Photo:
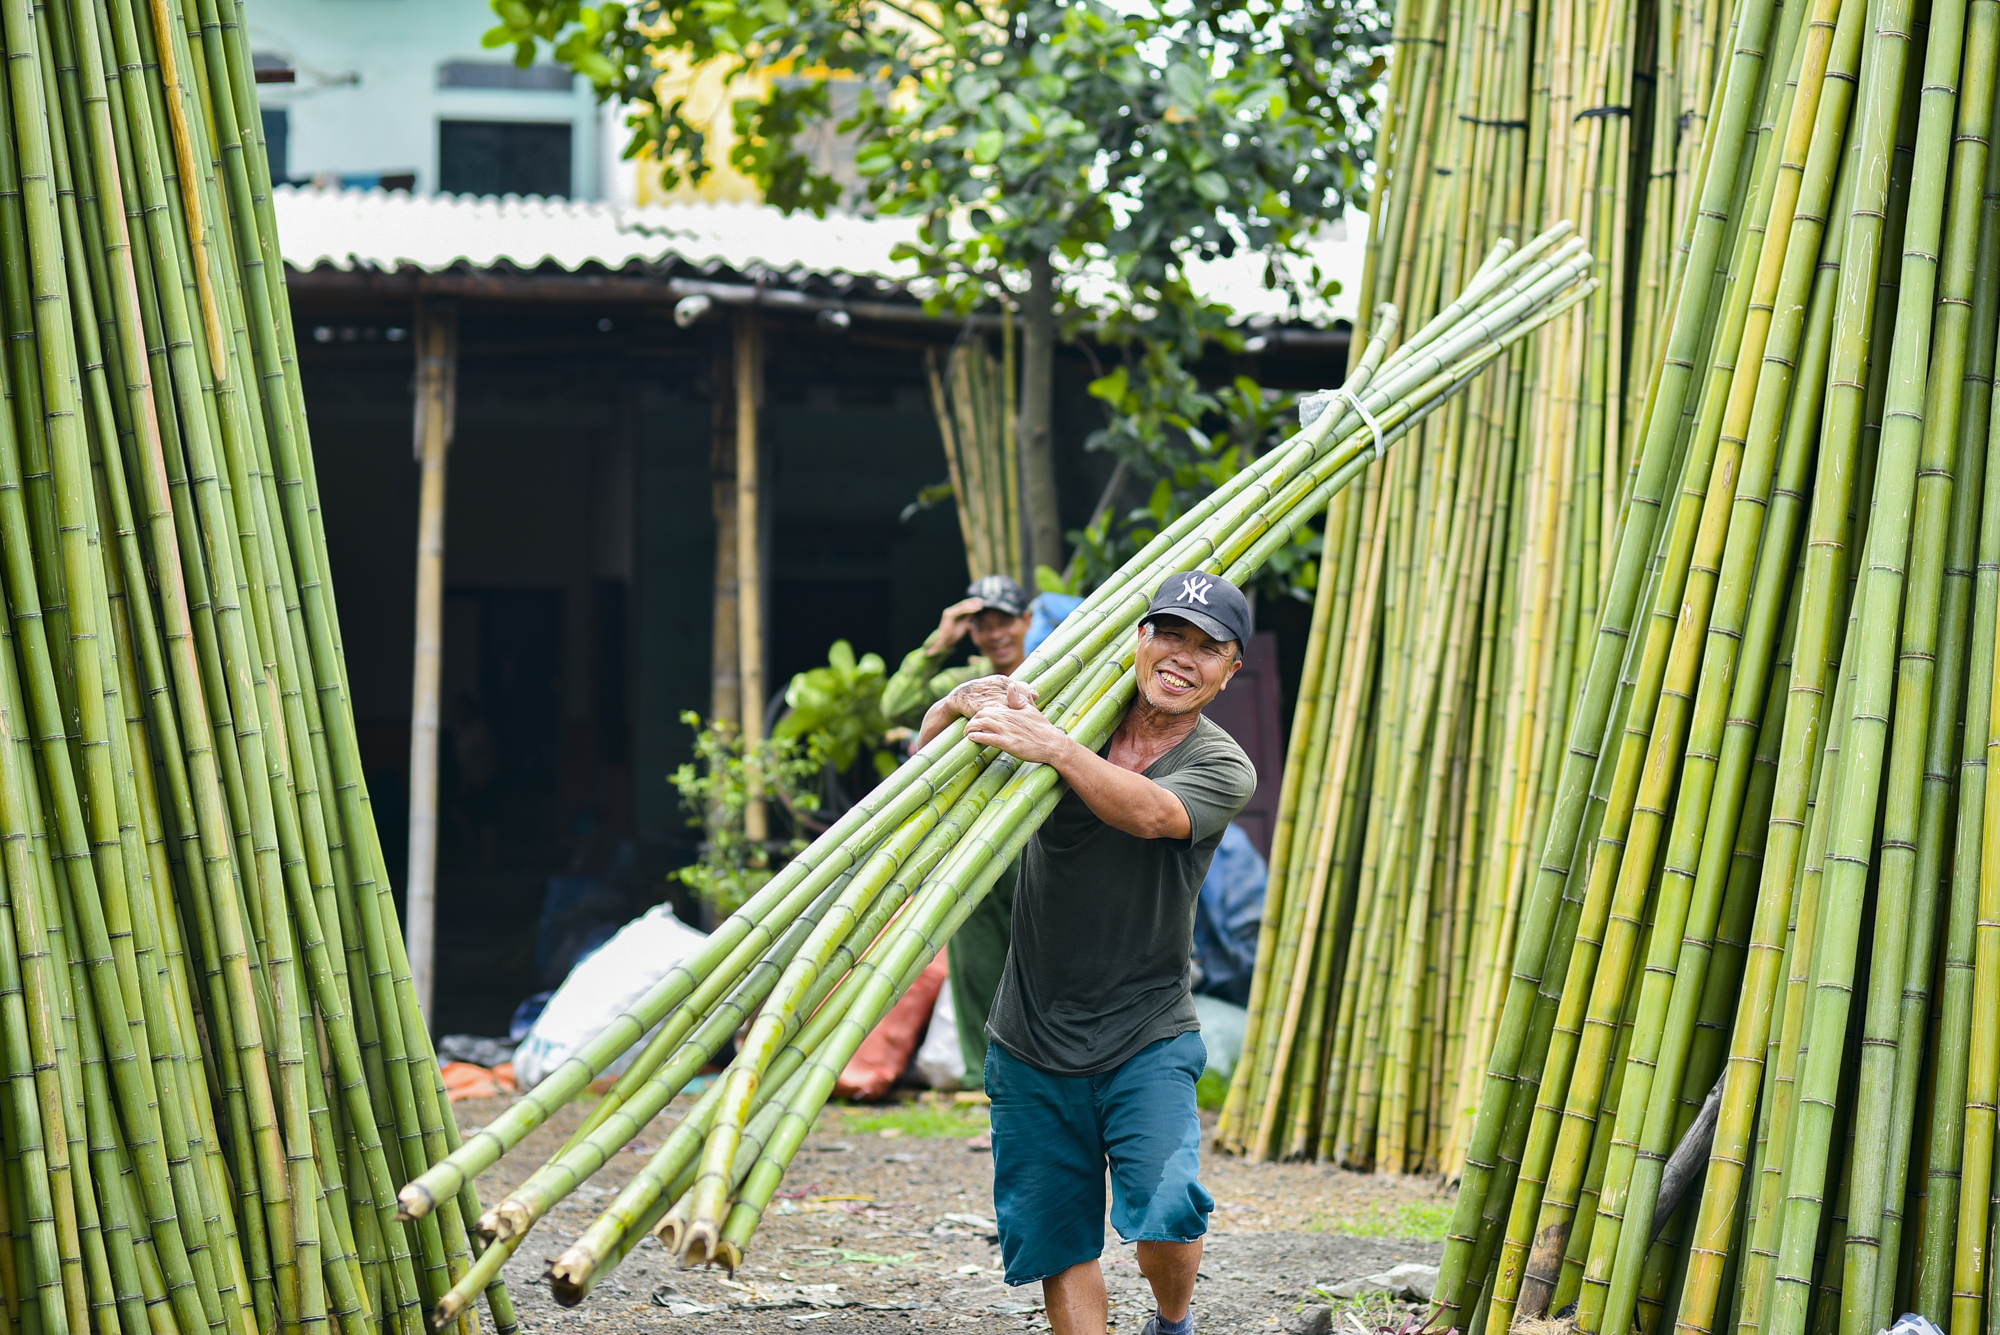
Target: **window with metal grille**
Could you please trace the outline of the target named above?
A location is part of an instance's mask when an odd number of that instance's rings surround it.
[[[568,123],[444,120],[440,122],[439,189],[444,192],[482,195],[512,194],[564,198],[570,195],[572,175],[572,126]]]

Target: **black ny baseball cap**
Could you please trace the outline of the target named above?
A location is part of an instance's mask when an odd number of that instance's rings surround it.
[[[1017,618],[1028,610],[1029,598],[1018,582],[1005,575],[989,575],[975,580],[967,587],[966,596],[980,601],[985,609],[995,609]]]
[[[1239,656],[1246,650],[1251,631],[1251,612],[1246,598],[1235,585],[1205,572],[1194,571],[1173,574],[1159,587],[1142,621],[1142,625],[1161,615],[1178,616],[1198,626],[1214,640],[1237,642]]]

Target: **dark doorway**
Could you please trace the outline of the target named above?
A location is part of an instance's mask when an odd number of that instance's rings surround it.
[[[629,590],[623,579],[599,579],[592,589],[593,671],[592,705],[597,759],[607,764],[623,766],[630,762],[630,725],[627,705],[628,623]]]
[[[449,590],[445,607],[443,692],[444,730],[440,748],[439,918],[452,934],[440,951],[438,1001],[433,1019],[440,1031],[505,1032],[506,1018],[520,998],[535,990],[532,969],[536,941],[534,929],[551,875],[563,867],[565,838],[559,805],[563,594],[553,589]]]
[[[561,707],[562,594],[560,590],[455,590],[447,594],[444,626],[443,729],[440,764],[444,868],[458,869],[502,863],[547,866],[563,833],[557,828]]]
[[[892,673],[900,654],[889,644],[891,593],[889,580],[842,579],[834,580],[774,580],[768,688],[773,695],[782,692],[796,673],[827,663],[828,650],[836,640],[847,639],[858,657],[872,651],[881,654]]]
[[[472,595],[480,601],[479,634],[481,709],[493,736],[496,812],[505,823],[509,840],[541,843],[559,837],[552,821],[559,778],[561,648],[563,643],[562,591],[550,589],[484,590]]]
[[[890,557],[898,531],[886,525],[813,522],[786,516],[773,535],[774,570],[772,580],[767,686],[772,694],[782,692],[794,674],[827,663],[827,651],[836,640],[847,639],[857,656],[872,652],[883,655],[891,671],[907,647],[892,643],[893,580]]]
[[[568,198],[572,186],[572,128],[569,123],[505,122],[441,120],[440,125],[440,191],[482,196],[510,194]]]

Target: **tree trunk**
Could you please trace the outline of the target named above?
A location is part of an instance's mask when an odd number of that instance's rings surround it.
[[[1045,565],[1059,572],[1063,565],[1063,537],[1056,480],[1052,434],[1053,360],[1055,329],[1053,269],[1049,257],[1041,254],[1028,262],[1029,288],[1022,300],[1021,382],[1018,432],[1022,479],[1024,522],[1027,531],[1030,569]]]

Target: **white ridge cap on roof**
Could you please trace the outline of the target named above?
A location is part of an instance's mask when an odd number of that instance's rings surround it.
[[[298,270],[315,268],[442,271],[461,263],[483,269],[505,263],[527,270],[551,262],[571,272],[593,263],[612,270],[678,261],[698,270],[726,267],[741,273],[878,279],[902,285],[919,277],[915,264],[891,259],[895,246],[916,236],[916,219],[784,213],[768,204],[700,203],[644,207],[515,196],[489,197],[279,186],[272,196],[284,261]],[[1311,298],[1294,310],[1287,292],[1264,287],[1265,256],[1244,250],[1228,260],[1190,261],[1187,274],[1198,292],[1233,309],[1238,320],[1327,322],[1354,317],[1360,281],[1366,221],[1359,213],[1322,229],[1307,245],[1308,258],[1286,260],[1287,270],[1303,278],[1312,265],[1344,287],[1330,303]],[[1086,301],[1101,296],[1104,276],[1086,274],[1079,288]]]
[[[549,261],[571,271],[595,262],[609,268],[679,259],[691,265],[851,275],[905,281],[915,276],[914,266],[891,261],[893,246],[916,235],[913,220],[784,214],[768,205],[729,203],[639,207],[538,198],[406,194],[372,189],[329,190],[280,186],[273,199],[284,260],[301,271],[315,267],[443,270],[461,262],[483,268],[506,262],[527,270]]]

